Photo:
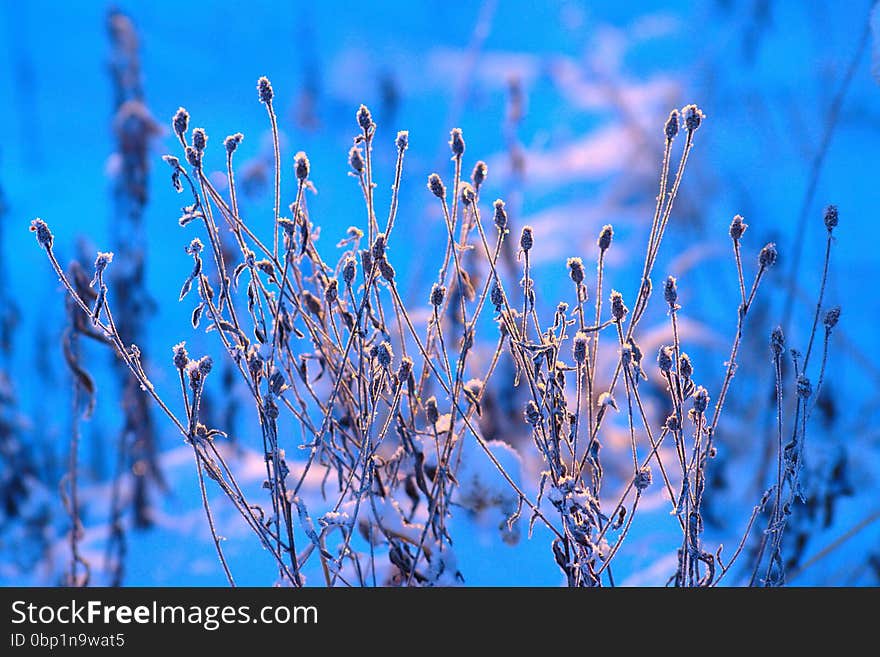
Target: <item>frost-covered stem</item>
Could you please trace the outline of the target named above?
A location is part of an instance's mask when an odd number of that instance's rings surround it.
[[[62,284],[76,304],[85,314],[112,342],[118,354],[146,392],[151,396],[160,408],[175,425],[183,436],[187,436],[186,428],[167,406],[159,397],[151,383],[132,362],[132,358],[124,346],[118,334],[112,326],[112,319],[109,319],[111,326],[105,325],[97,319],[92,320],[92,311],[81,298],[72,285],[58,262],[51,247],[45,249],[51,265]],[[109,300],[105,308],[109,318]]]
[[[827,236],[822,278],[811,330],[807,349],[804,358],[803,368],[806,373],[808,367],[819,320],[828,274],[830,259],[830,255],[833,237],[830,229]]]
[[[753,302],[758,288],[766,270],[764,265],[760,265],[746,301],[740,308],[736,332],[726,372],[708,431],[710,436],[714,436],[732,379],[737,367],[736,359],[743,334],[744,323],[748,312]]]
[[[507,472],[491,451],[485,441],[470,421],[457,402],[453,399],[453,406],[462,418],[467,428],[483,451],[504,479],[523,501],[548,528],[560,538],[563,538],[562,534],[549,522],[539,508],[525,494]],[[427,357],[427,353],[418,336],[406,311],[402,308],[403,316],[422,356],[427,362],[433,375],[446,394],[451,394],[449,385],[445,382],[431,360]],[[396,285],[391,284],[390,288],[393,292],[396,302],[403,307]]]
[[[209,504],[200,457],[196,445],[194,438],[192,443],[197,470],[199,484],[203,506],[217,554],[230,586],[235,587],[235,582],[224,555],[220,542],[220,538],[217,533],[212,513]]]
[[[388,218],[385,231],[386,239],[389,237],[394,226],[395,219],[397,214],[399,193],[405,149],[398,147],[398,155],[395,170],[394,182],[392,188],[392,194]]]
[[[280,208],[281,183],[280,179],[281,175],[280,150],[277,119],[273,104],[272,99],[267,99],[265,103],[270,121],[273,141],[274,169],[274,212],[273,235],[273,244],[272,255],[274,260],[278,261],[278,247]]]

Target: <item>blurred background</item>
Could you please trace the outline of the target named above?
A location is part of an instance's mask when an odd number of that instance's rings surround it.
[[[176,225],[183,199],[174,192],[162,154],[180,155],[169,121],[180,105],[209,136],[206,169],[224,170],[223,137],[245,133],[236,157],[242,211],[251,226],[268,228],[272,214],[272,136],[254,85],[261,74],[272,79],[282,136],[283,207],[293,200],[292,156],[306,150],[316,191],[308,205],[327,249],[363,220],[363,199],[347,165],[358,105],[367,103],[378,126],[374,156],[380,209],[389,198],[398,129],[411,133],[400,201],[394,265],[413,306],[424,305],[436,265],[430,257],[445,241],[442,218],[424,186],[432,170],[450,178],[449,129],[463,128],[470,165],[482,158],[490,168],[484,199],[505,198],[515,233],[526,223],[534,226],[538,305],[548,319],[568,285],[564,259],[574,255],[594,263],[598,231],[608,222],[616,228],[606,279],[628,299],[635,295],[656,194],[664,121],[670,110],[695,102],[706,112],[657,266],[658,275],[678,275],[688,349],[704,379],[718,390],[736,324],[737,281],[726,228],[735,213],[751,225],[744,241],[748,280],[761,245],[775,240],[781,256],[749,321],[742,361],[719,433],[707,534],[732,550],[761,491],[773,419],[769,329],[782,323],[790,344],[806,346],[826,247],[822,208],[833,202],[840,214],[824,305],[842,306],[822,395],[811,423],[806,459],[808,500],[796,513],[786,539],[792,584],[880,585],[880,434],[877,429],[880,368],[871,349],[878,337],[880,208],[880,26],[869,2],[730,0],[622,3],[534,1],[323,3],[273,2],[11,2],[0,1],[0,240],[0,371],[0,584],[55,584],[65,580],[70,526],[59,487],[66,474],[73,419],[64,296],[27,226],[38,215],[51,224],[62,263],[81,258],[89,270],[96,248],[129,255],[113,293],[127,307],[155,384],[174,386],[170,346],[184,339],[195,353],[211,350],[212,336],[190,328],[191,304],[177,302],[177,291],[192,265],[183,248],[194,235]],[[157,416],[132,417],[125,404],[126,386],[106,350],[85,341],[76,348],[98,386],[92,419],[78,423],[84,558],[91,562],[93,582],[133,585],[222,585],[225,581],[206,530],[189,452]],[[497,520],[473,517],[459,544],[459,564],[467,584],[561,584],[543,534],[508,547],[497,536]],[[663,544],[677,533],[659,496],[654,516],[635,523],[621,582],[662,586],[671,569]],[[231,510],[216,504],[239,583],[271,584],[273,562],[249,557],[258,548]],[[246,426],[247,410],[234,407],[235,389],[216,388],[209,404],[225,426]],[[239,428],[242,467],[258,491],[261,461]],[[662,340],[663,313],[655,308],[642,326],[649,355]],[[118,463],[118,441],[129,441],[128,457]],[[518,441],[500,428],[493,437]]]

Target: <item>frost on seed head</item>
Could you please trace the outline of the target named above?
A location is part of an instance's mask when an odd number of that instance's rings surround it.
[[[759,255],[759,263],[762,268],[768,269],[776,263],[778,256],[775,243],[770,242],[763,247]]]
[[[268,78],[263,76],[258,79],[257,87],[259,99],[261,103],[269,105],[272,102],[274,95],[272,86]]]
[[[619,411],[618,406],[614,398],[611,394],[607,392],[602,392],[597,401],[597,407],[601,408],[604,407],[611,407]]]
[[[835,327],[839,320],[841,312],[840,306],[835,306],[828,310],[825,314],[823,319],[823,323],[827,331],[829,331]]]
[[[383,341],[376,347],[376,359],[383,368],[388,368],[392,362],[393,356],[393,351],[389,341]]]
[[[505,208],[505,202],[500,199],[496,199],[493,204],[494,210],[494,223],[500,232],[506,232],[508,224],[508,217]]]
[[[398,151],[404,151],[408,148],[409,136],[409,131],[403,130],[398,132],[395,142],[397,147]]]
[[[669,275],[664,283],[664,298],[667,304],[673,309],[677,308],[677,279],[671,275]]]
[[[603,226],[598,239],[597,242],[600,251],[605,251],[611,246],[613,235],[613,228],[610,224]]]
[[[527,252],[530,251],[534,244],[533,228],[528,225],[523,227],[521,234],[520,242],[520,246],[523,252]]]
[[[356,146],[352,146],[349,152],[349,164],[356,174],[362,174],[365,167],[362,151]]]
[[[682,110],[682,116],[683,114],[685,128],[691,133],[695,132],[700,126],[702,122],[706,117],[700,108],[694,104],[686,105]]]
[[[173,346],[173,361],[174,365],[178,370],[182,370],[187,367],[189,360],[185,344],[185,342],[181,342]]]
[[[831,232],[838,224],[839,217],[838,216],[838,210],[837,206],[832,204],[827,206],[824,211],[824,223],[828,231]]]
[[[472,205],[476,199],[476,193],[472,185],[465,182],[461,184],[461,189],[460,196],[462,203],[465,207]]]
[[[734,216],[729,229],[729,234],[734,241],[738,241],[742,237],[748,226],[744,221],[741,215],[738,214]]]
[[[310,162],[305,152],[299,150],[294,157],[294,166],[297,179],[301,182],[305,182],[309,175],[310,169]]]
[[[465,148],[465,143],[463,137],[462,130],[459,128],[453,128],[450,133],[450,147],[455,158],[459,158],[463,155]]]
[[[627,314],[629,309],[625,305],[621,293],[613,290],[610,296],[612,318],[617,322],[622,322]]]
[[[206,148],[208,138],[204,128],[195,128],[192,133],[192,147],[201,154]]]
[[[39,245],[46,250],[50,250],[52,247],[54,238],[47,224],[41,218],[36,218],[31,221],[30,230],[35,233]]]
[[[480,160],[475,164],[471,178],[474,188],[479,192],[480,188],[485,181],[488,175],[488,167],[484,161]]]
[[[180,137],[185,134],[188,128],[189,119],[189,115],[186,109],[182,107],[179,107],[172,120],[172,125],[175,133]]]
[[[643,491],[651,485],[653,480],[650,466],[644,466],[635,474],[633,483],[638,491]]]
[[[661,346],[658,353],[658,366],[662,373],[668,374],[672,370],[674,357],[673,349],[668,346]]]
[[[771,333],[771,337],[770,342],[771,350],[775,357],[780,357],[785,349],[785,344],[783,331],[781,327],[777,326]]]
[[[224,146],[228,154],[232,154],[242,142],[245,136],[241,133],[235,133],[235,134],[228,136],[224,139]]]
[[[575,335],[573,341],[573,357],[576,363],[582,364],[587,360],[589,338],[587,334],[579,330]]]
[[[440,177],[436,172],[429,175],[427,184],[428,188],[436,197],[441,199],[445,198],[446,193],[446,189]]]
[[[365,132],[369,132],[374,126],[370,111],[366,106],[361,104],[357,112],[356,117],[358,124]]]
[[[583,282],[585,277],[584,267],[582,259],[578,257],[572,257],[567,260],[567,266],[569,270],[569,274],[571,279],[574,283],[579,284]]]
[[[664,127],[664,132],[667,139],[670,140],[674,139],[680,128],[680,114],[677,109],[673,109],[670,113]]]

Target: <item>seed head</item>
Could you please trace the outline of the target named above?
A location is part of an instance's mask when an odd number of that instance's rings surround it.
[[[496,279],[493,284],[490,294],[490,301],[495,307],[496,311],[500,311],[504,304],[504,300],[503,293],[501,287]]]
[[[385,233],[378,233],[375,238],[371,248],[371,254],[374,260],[379,260],[385,257],[386,247],[386,237]]]
[[[351,285],[356,275],[356,261],[354,257],[348,256],[344,261],[342,273],[343,275],[343,279],[347,285]]]
[[[631,337],[627,341],[631,348],[632,354],[633,359],[636,365],[640,364],[643,354],[637,342]]]
[[[428,188],[436,197],[441,199],[445,198],[446,193],[446,189],[439,175],[435,173],[431,173],[428,178]]]
[[[660,371],[667,374],[672,371],[674,356],[673,349],[668,346],[661,346],[658,353],[658,364]]]
[[[465,148],[465,143],[463,137],[461,128],[453,128],[450,133],[451,137],[449,143],[453,154],[455,158],[459,158],[463,155]]]
[[[616,291],[612,291],[610,296],[611,308],[611,312],[612,316],[616,322],[622,322],[627,314],[628,310],[623,301],[622,295]]]
[[[678,134],[680,126],[680,114],[677,109],[673,109],[670,113],[664,127],[664,131],[667,139],[671,141]]]
[[[294,158],[295,166],[294,166],[297,179],[301,182],[305,182],[309,176],[310,168],[310,162],[305,152],[299,151]]]
[[[349,152],[349,163],[353,170],[358,174],[363,173],[365,166],[361,150],[356,146],[352,146]]]
[[[356,116],[358,124],[366,133],[374,127],[370,111],[363,103],[359,108]]]
[[[824,215],[824,222],[827,229],[830,233],[838,224],[838,209],[836,205],[829,205],[825,208]]]
[[[579,330],[575,335],[573,341],[573,358],[578,364],[582,364],[587,360],[589,338],[587,334]]]
[[[532,426],[536,426],[540,423],[542,418],[541,413],[536,403],[531,399],[526,402],[524,413],[524,418],[527,423]]]
[[[731,237],[734,241],[739,241],[749,225],[744,222],[742,215],[736,214],[733,219],[730,226],[729,233]]]
[[[664,284],[664,299],[671,308],[676,308],[677,296],[677,282],[676,278],[670,275],[667,278]]]
[[[227,136],[224,141],[224,146],[228,155],[234,152],[243,140],[244,137],[242,133],[236,133],[233,135]]]
[[[396,274],[394,269],[385,257],[383,257],[377,261],[380,274],[385,280],[389,282],[393,282]]]
[[[177,343],[173,348],[173,365],[179,370],[183,370],[187,365],[189,361],[188,354],[185,346],[185,342]]]
[[[201,160],[202,162],[201,154],[199,151],[189,146],[186,146],[185,153],[187,161],[191,166],[197,169],[201,167]]]
[[[810,379],[806,375],[802,374],[798,376],[797,383],[797,393],[800,398],[807,399],[812,395],[812,385]]]
[[[828,310],[825,314],[823,319],[823,323],[827,331],[829,331],[834,328],[837,324],[839,320],[841,312],[840,306],[835,306]]]
[[[182,107],[179,107],[172,120],[173,130],[178,137],[182,137],[186,132],[188,128],[189,119],[189,115],[186,109]]]
[[[41,218],[37,218],[31,221],[30,230],[35,233],[39,245],[48,251],[52,248],[54,238],[47,224]]]
[[[463,206],[465,207],[469,206],[474,203],[476,197],[476,193],[473,187],[468,183],[465,182],[461,184],[461,190],[460,195]]]
[[[567,266],[569,269],[570,278],[575,284],[579,285],[584,282],[585,276],[584,267],[582,259],[578,257],[573,257],[567,259]]]
[[[775,357],[778,358],[785,352],[785,346],[784,335],[781,326],[777,326],[771,333],[770,344],[771,350]]]
[[[628,344],[624,344],[620,349],[621,359],[621,364],[625,367],[629,367],[633,359],[632,347]]]
[[[430,302],[435,308],[442,305],[445,297],[446,291],[446,287],[440,284],[434,283],[431,290],[430,297]]]
[[[407,130],[402,130],[397,133],[396,141],[395,141],[398,151],[403,151],[407,150],[408,146],[409,134]]]
[[[388,368],[392,362],[393,356],[393,351],[389,342],[383,341],[377,346],[376,353],[376,359],[383,368]]]
[[[425,401],[425,410],[427,422],[431,425],[435,425],[439,419],[439,412],[436,397],[432,396]]]
[[[194,256],[199,254],[204,249],[203,244],[201,240],[197,237],[192,239],[189,245],[184,248],[185,253],[189,254]]]
[[[681,426],[677,416],[678,415],[672,414],[667,417],[665,424],[666,428],[671,432],[676,432],[680,430]]]
[[[478,193],[488,174],[488,167],[484,161],[480,160],[475,164],[472,174],[471,179],[474,187]]]
[[[524,226],[521,233],[520,244],[522,251],[526,252],[530,251],[534,243],[533,230],[531,226],[527,225],[528,226]]]
[[[705,413],[708,406],[709,398],[708,391],[703,386],[699,386],[695,392],[693,406],[695,412],[699,414]]]
[[[638,491],[643,491],[651,485],[653,480],[650,466],[644,466],[635,474],[633,483]]]
[[[601,393],[597,401],[597,407],[601,408],[604,407],[611,407],[618,411],[620,410],[614,398],[608,391]]]
[[[198,362],[198,370],[203,376],[207,376],[211,371],[213,367],[213,361],[211,357],[206,355],[201,358]]]
[[[478,378],[473,378],[465,383],[465,390],[471,401],[475,402],[479,399],[483,389],[483,381]]]
[[[771,242],[763,247],[759,255],[759,265],[764,269],[768,269],[776,263],[777,259],[777,252],[775,244]]]
[[[204,129],[202,128],[195,128],[192,133],[192,147],[201,154],[206,148],[208,138]]]
[[[407,380],[412,372],[413,368],[413,362],[411,358],[405,356],[402,358],[398,368],[397,375],[398,381],[402,383]]]
[[[506,232],[508,224],[508,217],[505,209],[505,205],[504,201],[500,199],[496,199],[494,202],[494,223],[500,232]]]
[[[332,277],[328,279],[327,284],[324,295],[327,302],[330,306],[337,300],[338,296],[338,280]]]
[[[679,374],[686,379],[690,379],[694,372],[692,363],[687,353],[681,353],[679,360]]]
[[[613,234],[613,228],[610,224],[603,227],[597,242],[599,249],[603,252],[607,250],[610,246],[612,242]]]
[[[373,267],[373,261],[370,249],[364,249],[359,252],[361,259],[361,266],[363,270],[365,279],[369,277],[369,275],[372,271]]]
[[[95,269],[95,277],[93,283],[94,284],[99,278],[102,275],[108,264],[112,262],[114,254],[111,252],[98,252],[94,265]]]
[[[257,87],[259,99],[261,103],[268,105],[272,102],[274,95],[272,86],[268,78],[263,76],[258,79]]]
[[[691,104],[684,107],[682,111],[684,118],[684,123],[687,130],[692,133],[696,131],[700,126],[705,115],[695,104]]]

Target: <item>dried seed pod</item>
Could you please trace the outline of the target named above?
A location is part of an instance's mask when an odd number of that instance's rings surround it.
[[[737,214],[733,219],[730,226],[729,233],[734,242],[740,240],[748,226],[741,215]]]
[[[616,322],[622,322],[627,314],[628,310],[623,301],[622,295],[616,291],[612,291],[610,296],[611,308],[611,312],[612,316]]]
[[[258,79],[257,87],[259,99],[261,103],[268,105],[272,102],[274,96],[274,92],[271,84],[268,78],[263,76]]]
[[[759,255],[759,265],[764,269],[768,269],[776,263],[777,259],[777,252],[775,244],[771,242],[763,247]]]
[[[582,364],[587,360],[589,338],[587,334],[579,330],[575,335],[573,341],[573,358],[578,364]]]
[[[599,249],[603,252],[607,250],[611,245],[613,237],[613,227],[609,224],[603,227],[598,239],[597,242]]]

